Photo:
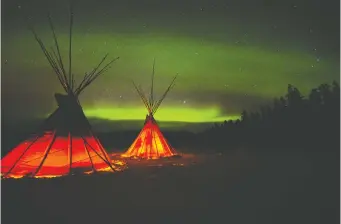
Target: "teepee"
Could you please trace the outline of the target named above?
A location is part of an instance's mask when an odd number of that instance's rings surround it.
[[[60,52],[58,42],[53,24],[49,16],[49,22],[52,32],[55,47],[49,52],[40,38],[39,38],[33,28],[31,30],[40,47],[57,76],[66,94],[54,94],[58,107],[45,121],[36,133],[30,138],[25,140],[9,152],[5,157],[1,159],[1,177],[6,178],[37,177],[55,177],[78,173],[92,173],[98,171],[105,171],[112,172],[120,169],[113,165],[107,153],[97,138],[93,135],[90,124],[85,116],[82,108],[78,99],[79,94],[98,77],[106,71],[118,57],[101,67],[107,56],[106,54],[100,62],[90,73],[86,73],[82,81],[76,86],[73,73],[71,72],[72,36],[73,14],[71,9],[70,19],[69,48],[69,65],[67,73]]]
[[[142,100],[147,109],[148,113],[145,120],[144,126],[133,143],[125,153],[120,156],[125,157],[147,159],[158,159],[160,158],[176,156],[177,154],[174,148],[171,146],[163,135],[154,117],[154,116],[162,102],[165,98],[168,93],[174,86],[174,82],[177,76],[174,77],[171,83],[166,90],[160,99],[155,101],[153,92],[155,64],[155,60],[154,59],[153,68],[151,90],[149,99],[147,99],[142,89],[133,82],[135,88]]]

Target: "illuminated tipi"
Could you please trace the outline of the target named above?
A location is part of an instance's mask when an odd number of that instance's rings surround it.
[[[142,100],[147,109],[148,113],[143,128],[133,143],[125,153],[120,156],[125,157],[147,159],[156,159],[175,156],[177,155],[176,151],[172,147],[167,141],[160,130],[159,126],[154,118],[154,116],[162,102],[165,98],[168,93],[174,86],[175,76],[171,83],[162,96],[159,100],[155,101],[154,99],[153,92],[155,60],[154,59],[152,78],[152,82],[150,96],[148,100],[141,88],[136,86],[134,82],[133,83],[135,88]]]
[[[99,141],[93,134],[89,123],[78,100],[79,94],[97,78],[106,71],[117,58],[111,61],[101,68],[100,67],[107,57],[107,55],[103,57],[99,64],[90,73],[86,73],[82,81],[76,86],[75,84],[74,75],[71,71],[72,36],[73,14],[71,9],[70,21],[69,50],[69,65],[67,73],[61,56],[57,39],[51,18],[49,16],[49,22],[52,31],[55,48],[49,52],[40,38],[39,38],[32,27],[32,31],[35,37],[47,59],[57,76],[64,89],[67,94],[54,94],[58,107],[45,121],[36,134],[32,137],[22,142],[8,153],[1,161],[1,174],[3,178],[40,177],[54,177],[78,173],[90,173],[98,171],[106,171],[111,172],[120,169],[112,164],[110,159],[107,153]]]

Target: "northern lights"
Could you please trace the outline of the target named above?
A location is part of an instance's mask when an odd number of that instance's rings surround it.
[[[339,63],[335,53],[333,38],[327,43],[324,36],[331,32],[303,19],[291,26],[285,25],[279,17],[253,19],[244,13],[225,13],[223,9],[207,9],[207,2],[200,2],[195,4],[203,4],[204,10],[198,5],[189,10],[189,1],[181,8],[180,3],[175,3],[168,9],[164,6],[157,5],[157,10],[138,8],[139,3],[120,4],[114,9],[109,9],[108,3],[100,5],[87,0],[85,4],[78,4],[75,16],[75,30],[73,38],[73,70],[79,81],[85,72],[90,71],[107,51],[110,57],[121,57],[110,70],[91,85],[80,97],[86,115],[90,118],[105,119],[114,121],[137,120],[144,120],[146,111],[131,83],[131,79],[141,85],[146,92],[149,90],[153,58],[156,58],[155,92],[159,97],[175,74],[179,74],[175,87],[164,101],[156,115],[157,120],[169,122],[215,122],[238,118],[242,109],[252,109],[269,102],[275,97],[284,95],[288,83],[295,85],[305,94],[313,87],[321,83],[339,79]],[[33,4],[7,2],[8,10],[14,10],[11,15],[5,11],[4,28],[2,40],[2,73],[4,116],[10,119],[40,117],[52,112],[56,106],[52,95],[62,90],[58,81],[39,48],[32,35],[20,21],[19,11],[24,9],[35,16],[32,20],[40,37],[52,46],[52,38],[44,12],[45,8],[52,9],[62,53],[66,58],[68,45],[67,36],[66,5],[53,7],[44,3],[36,14],[32,13],[35,9]],[[234,3],[231,7],[241,8]]]
[[[160,108],[154,117],[159,121],[168,122],[186,122],[190,123],[213,122],[220,122],[224,120],[238,119],[240,116],[238,115],[222,116],[218,108],[211,108],[198,110],[198,109],[180,107],[168,108],[166,107],[162,109]],[[84,109],[86,110],[84,112],[88,118],[95,118],[111,120],[113,121],[118,120],[144,120],[147,112],[146,108],[140,107],[131,107],[121,108],[111,107],[105,108]]]

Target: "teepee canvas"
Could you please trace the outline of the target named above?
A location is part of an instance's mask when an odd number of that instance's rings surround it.
[[[1,174],[3,178],[19,178],[27,176],[32,177],[54,177],[77,173],[90,173],[98,171],[115,171],[116,167],[112,164],[108,155],[97,138],[93,134],[89,123],[78,100],[78,95],[100,75],[104,73],[117,58],[111,61],[101,68],[100,68],[107,56],[107,54],[102,60],[90,73],[85,74],[84,79],[76,87],[73,73],[71,71],[71,48],[73,15],[71,10],[70,22],[69,68],[67,73],[60,53],[57,39],[51,18],[49,20],[55,45],[55,48],[50,53],[32,28],[35,38],[49,62],[66,93],[67,94],[55,94],[58,107],[45,121],[38,131],[30,138],[22,142],[8,153],[1,161]]]
[[[163,135],[154,117],[156,112],[168,93],[173,87],[176,75],[169,86],[159,101],[154,101],[153,90],[155,60],[153,66],[152,80],[151,91],[149,99],[147,99],[141,88],[136,86],[134,82],[134,86],[146,107],[148,112],[144,125],[143,129],[142,129],[133,143],[125,153],[120,156],[125,157],[147,159],[158,159],[160,158],[176,156],[177,154],[174,148],[171,146]]]

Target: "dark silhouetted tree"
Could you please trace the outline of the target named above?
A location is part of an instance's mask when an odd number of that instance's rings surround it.
[[[320,150],[339,149],[340,119],[340,86],[335,80],[331,85],[327,84],[322,84],[316,88],[312,89],[307,98],[304,98],[299,89],[289,84],[287,94],[283,97],[274,99],[272,106],[268,105],[260,106],[259,111],[249,111],[243,110],[240,121],[226,121],[219,125],[215,125],[208,133],[215,136],[215,142],[232,146],[240,144],[258,147],[270,146],[270,148],[282,147],[291,148],[298,148],[310,150]],[[217,138],[221,138],[220,142]]]

